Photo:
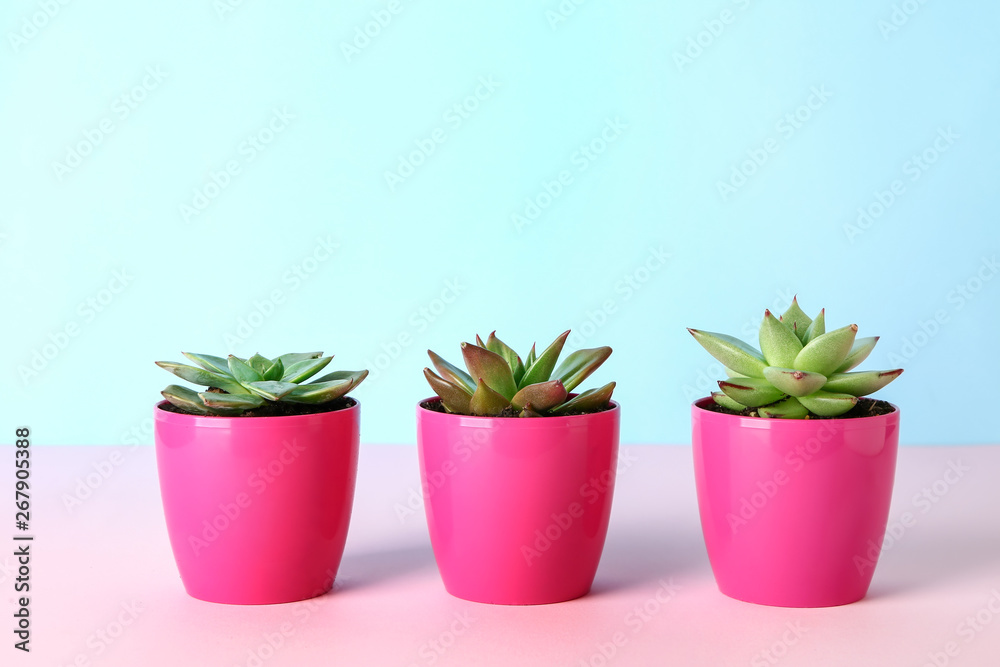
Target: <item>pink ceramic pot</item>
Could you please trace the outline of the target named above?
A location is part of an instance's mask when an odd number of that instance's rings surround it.
[[[744,601],[784,607],[824,607],[852,603],[864,597],[870,584],[887,523],[897,454],[899,411],[869,418],[793,420],[733,416],[702,409],[712,401],[707,397],[692,404],[694,462],[701,523],[712,569],[722,594]]]
[[[580,597],[590,591],[602,552],[610,517],[619,437],[619,405],[590,415],[531,418],[494,418],[445,414],[417,406],[417,434],[426,513],[435,556],[446,590],[456,597],[477,602],[518,605],[556,603]]]
[[[205,601],[235,604],[267,604],[297,601],[323,594],[331,588],[343,553],[351,513],[358,461],[360,404],[355,400],[353,407],[331,412],[296,416],[234,418],[184,415],[155,408],[155,438],[160,487],[171,545],[185,588],[191,596]]]

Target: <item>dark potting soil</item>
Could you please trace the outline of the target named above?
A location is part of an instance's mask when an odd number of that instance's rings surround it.
[[[886,401],[862,397],[854,407],[846,413],[833,417],[822,417],[809,414],[805,419],[845,419],[877,416],[892,413],[894,409],[891,404]],[[757,408],[746,408],[738,412],[719,405],[713,401],[702,407],[702,409],[720,413],[742,416],[758,417]]]
[[[447,414],[447,411],[438,397],[427,401],[421,402],[420,406],[428,410]],[[557,416],[574,416],[588,414],[592,414],[605,411],[612,407],[609,403],[606,407],[596,410],[586,412],[582,411],[574,411],[563,413]],[[497,417],[506,418],[519,418],[519,413],[509,406]]]
[[[353,399],[348,397],[342,397],[330,402],[316,405],[281,402],[267,402],[261,407],[246,411],[234,417],[272,417],[304,415],[331,412],[352,407],[357,402]],[[181,409],[168,402],[159,409],[180,414],[194,414]]]

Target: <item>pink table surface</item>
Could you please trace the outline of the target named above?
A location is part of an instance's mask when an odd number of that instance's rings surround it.
[[[171,556],[159,496],[152,447],[34,447],[32,653],[13,650],[13,454],[9,445],[0,451],[0,491],[12,526],[1,532],[0,577],[3,604],[0,664],[127,666],[436,665],[852,665],[1000,665],[1000,446],[902,448],[890,521],[898,537],[885,549],[868,598],[851,606],[816,610],[769,608],[727,599],[715,588],[698,524],[690,447],[682,446],[624,446],[609,538],[592,594],[573,602],[539,607],[488,606],[458,600],[445,593],[436,569],[419,500],[418,464],[414,446],[362,446],[355,511],[336,590],[312,601],[263,607],[222,606],[198,601],[185,595]],[[68,504],[76,493],[88,498]]]

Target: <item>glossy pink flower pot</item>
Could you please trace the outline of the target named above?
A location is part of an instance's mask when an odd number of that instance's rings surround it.
[[[205,601],[235,604],[267,604],[297,601],[320,595],[331,589],[345,546],[353,500],[358,458],[360,405],[356,400],[351,407],[332,412],[282,417],[215,417],[180,414],[160,409],[162,402],[154,409],[156,453],[162,499],[172,549],[185,588],[191,596]]]
[[[712,570],[721,592],[733,598],[760,604],[789,607],[823,607],[847,604],[864,598],[870,584],[887,523],[894,478],[898,443],[899,410],[880,416],[851,419],[786,420],[735,416],[702,409],[712,398],[698,400],[692,405],[693,449],[700,518]]]
[[[601,556],[610,519],[619,439],[619,406],[613,402],[613,409],[588,415],[530,418],[495,418],[445,414],[417,406],[417,434],[425,507],[433,550],[446,590],[456,597],[477,602],[517,605],[556,603],[585,595],[591,588]]]

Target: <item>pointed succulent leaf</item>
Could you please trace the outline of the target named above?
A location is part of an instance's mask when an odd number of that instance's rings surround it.
[[[467,343],[462,343],[462,351],[465,362],[471,376],[476,379],[484,381],[495,391],[503,396],[508,402],[513,397],[517,390],[510,367],[502,357],[484,347],[475,346]],[[480,391],[478,385],[476,391]]]
[[[352,379],[352,383],[351,387],[349,391],[353,391],[356,387],[360,385],[363,380],[369,375],[369,371],[366,369],[358,371],[348,371],[351,375]]]
[[[210,414],[210,410],[202,401],[197,393],[188,388],[177,385],[168,385],[161,393],[165,399],[173,405],[183,410],[197,414]]]
[[[241,359],[230,354],[228,361],[232,376],[240,383],[244,385],[251,382],[257,382],[263,380],[262,374],[258,372]]]
[[[476,389],[471,398],[469,404],[469,414],[481,416],[496,416],[501,414],[510,404],[509,400],[493,389],[482,379],[480,379]]]
[[[331,356],[312,359],[307,359],[294,363],[286,368],[280,379],[286,382],[298,383],[302,383],[311,378],[326,367],[331,362],[333,357]]]
[[[484,348],[486,347],[486,345],[479,335],[480,334],[476,334],[477,347],[478,346]]]
[[[230,393],[239,394],[249,393],[232,376],[215,373],[188,365],[171,362],[154,362],[159,366],[183,379],[196,384],[210,387],[214,386]]]
[[[563,403],[567,397],[567,392],[561,381],[557,380],[549,381],[526,386],[518,391],[509,403],[515,410],[521,410],[529,403],[533,405],[536,411],[543,412]]]
[[[725,375],[730,378],[743,377],[747,377],[747,376],[736,372],[728,368],[724,368]]]
[[[717,404],[728,409],[738,412],[742,411],[746,406],[743,405],[735,401],[722,392],[718,391],[711,394],[713,401]]]
[[[295,389],[300,385],[294,383],[278,381],[258,381],[245,384],[246,388],[255,394],[269,401],[278,401]]]
[[[857,398],[845,393],[836,393],[820,390],[808,396],[798,397],[799,402],[803,405],[812,413],[819,416],[828,417],[838,416],[850,410],[857,402]]]
[[[567,401],[553,410],[552,413],[557,415],[580,412],[591,412],[602,409],[607,407],[616,385],[616,382],[611,382],[599,388],[590,389],[581,393]]]
[[[730,381],[718,381],[719,387],[727,396],[746,407],[757,407],[774,402],[784,397],[783,393],[772,385],[764,378],[737,378]]]
[[[789,307],[781,317],[781,322],[794,333],[801,341],[804,337],[806,331],[812,320],[799,306],[797,302],[797,297],[793,295],[793,300]]]
[[[247,364],[263,377],[266,372],[271,366],[273,362],[259,354],[256,353],[246,361]]]
[[[802,339],[803,345],[807,344],[817,337],[825,333],[825,309],[821,309],[819,314],[807,327]]]
[[[351,391],[359,385],[368,376],[369,372],[367,369],[356,371],[336,371],[325,375],[317,379],[305,386],[311,386],[317,384],[327,382],[338,382],[346,379],[352,381],[347,391]]]
[[[276,358],[263,374],[264,381],[283,380],[284,369],[282,361]]]
[[[534,410],[534,409],[530,402],[524,406],[524,408],[520,411],[519,416],[521,418],[525,418],[542,417],[542,414]]]
[[[567,391],[571,391],[581,383],[603,364],[612,353],[612,348],[605,346],[592,348],[578,350],[572,353],[558,366],[554,372],[555,377],[562,381]]]
[[[517,367],[519,360],[518,356],[515,351],[505,344],[495,335],[495,331],[490,333],[486,342],[486,348],[502,357],[506,361],[513,372]]]
[[[823,334],[810,341],[797,355],[791,367],[797,370],[804,370],[829,375],[843,364],[851,349],[858,329],[857,325],[853,324]]]
[[[796,397],[792,396],[771,405],[758,408],[758,414],[762,417],[771,418],[801,419],[807,416],[809,412]]]
[[[475,391],[476,383],[470,375],[460,368],[450,363],[429,349],[428,354],[434,366],[443,379],[467,389],[470,396]]]
[[[780,391],[793,397],[808,395],[824,387],[828,378],[822,374],[796,370],[789,368],[782,368],[771,366],[764,369],[765,379]]]
[[[703,347],[726,368],[744,376],[759,378],[763,378],[763,369],[768,365],[761,353],[739,339],[723,334],[704,331],[689,328],[688,330]]]
[[[322,357],[322,351],[317,352],[297,353],[288,353],[281,355],[277,358],[281,360],[285,368],[288,368],[298,362],[309,359],[314,359]]]
[[[238,395],[225,393],[209,392],[202,392],[198,394],[205,406],[212,408],[226,408],[244,410],[252,409],[259,407],[265,403],[265,399],[254,394]]]
[[[424,375],[432,389],[439,398],[448,412],[463,414],[469,414],[469,405],[472,393],[467,391],[465,387],[458,385],[440,377],[428,368],[424,368]]]
[[[847,357],[841,365],[835,371],[835,373],[844,373],[854,368],[865,360],[871,352],[880,338],[876,336],[856,339]]]
[[[521,381],[525,375],[526,369],[520,357],[516,356],[516,365],[512,369],[513,373],[512,374],[515,382],[515,386],[521,388]]]
[[[525,372],[519,383],[521,387],[540,382],[548,381],[552,376],[553,371],[567,339],[570,334],[569,329],[558,336],[541,354],[536,357],[534,343],[529,354]]]
[[[781,323],[769,310],[765,310],[765,315],[759,330],[759,338],[760,348],[766,361],[771,366],[790,367],[803,345],[799,338],[788,328]]]
[[[316,382],[298,386],[283,397],[282,401],[295,403],[318,404],[329,402],[341,397],[351,390],[353,382],[352,378],[344,378],[339,380]]]
[[[204,354],[181,352],[185,357],[197,364],[204,369],[211,372],[229,375],[230,373],[227,360],[217,356]]]
[[[524,363],[526,369],[530,368],[534,364],[536,360],[536,347],[534,343],[533,344],[530,351]]]
[[[831,375],[823,390],[827,391],[843,393],[858,397],[867,395],[875,392],[882,388],[898,377],[903,372],[902,368],[888,371],[868,371],[843,373]]]

